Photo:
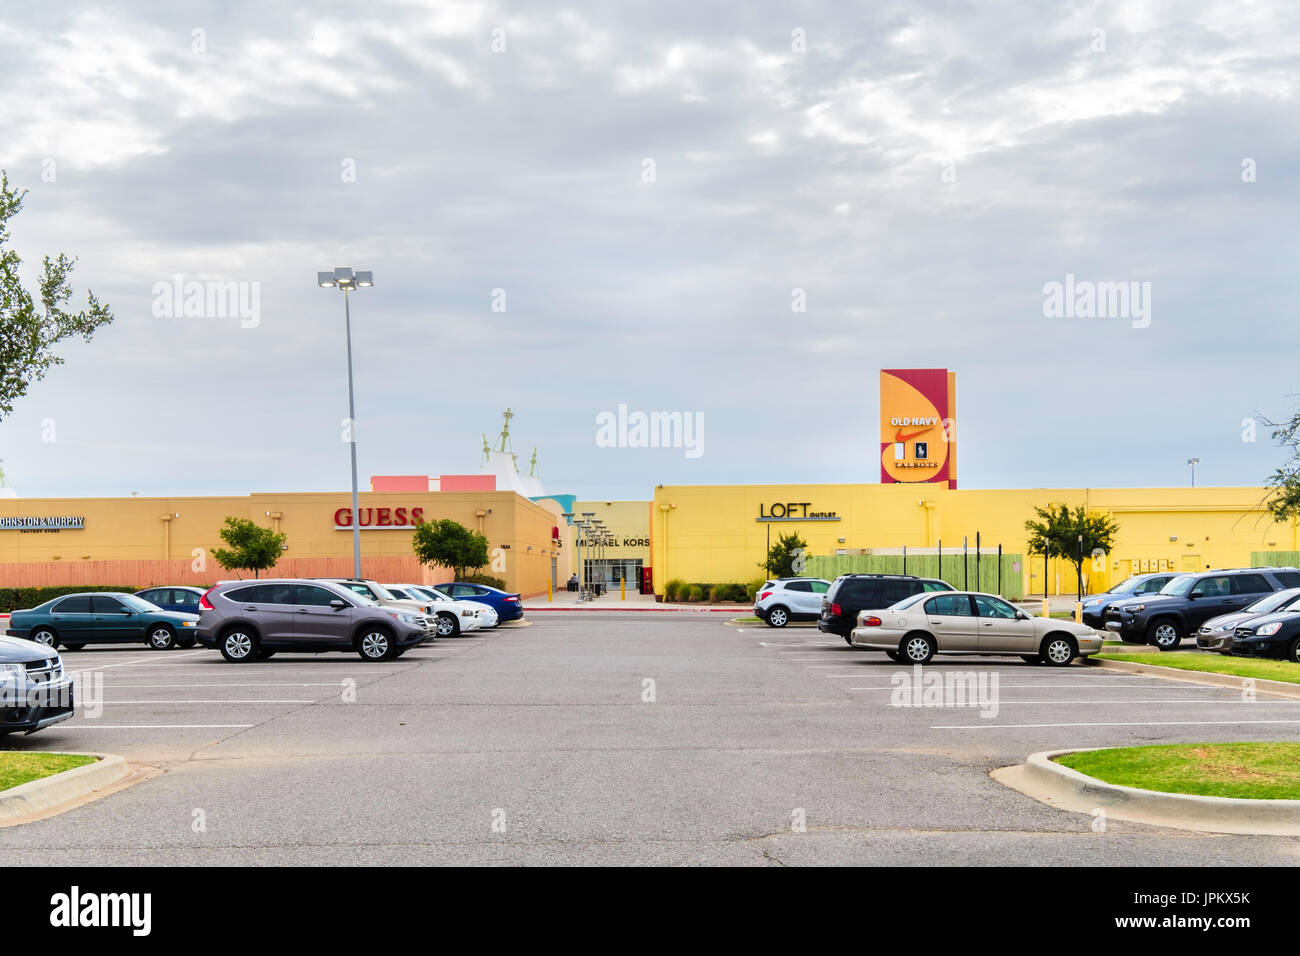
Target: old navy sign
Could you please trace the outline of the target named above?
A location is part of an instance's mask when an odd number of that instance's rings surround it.
[[[755,520],[759,522],[790,521],[840,521],[841,519],[836,512],[809,510],[812,502],[777,502],[769,505],[760,504],[760,514]]]

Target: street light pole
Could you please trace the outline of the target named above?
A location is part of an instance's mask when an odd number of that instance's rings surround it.
[[[1200,461],[1199,457],[1193,457],[1188,459],[1187,464],[1191,466],[1191,487],[1196,487],[1196,466]]]
[[[348,378],[348,400],[349,404],[348,435],[350,445],[353,555],[354,559],[354,578],[362,578],[359,513],[359,500],[353,366],[350,321],[350,292],[358,288],[373,286],[373,274],[369,271],[359,271],[354,274],[352,268],[340,267],[330,272],[318,272],[318,285],[323,288],[339,288],[345,296],[345,326]]]

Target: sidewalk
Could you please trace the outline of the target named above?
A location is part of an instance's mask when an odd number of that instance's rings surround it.
[[[561,612],[703,612],[730,613],[735,616],[752,616],[752,604],[712,605],[700,603],[694,604],[672,604],[656,602],[654,595],[644,595],[629,587],[624,599],[620,600],[620,593],[617,587],[589,601],[579,602],[577,593],[561,589],[555,592],[552,601],[548,603],[544,595],[527,599],[524,603],[526,616],[534,613]]]

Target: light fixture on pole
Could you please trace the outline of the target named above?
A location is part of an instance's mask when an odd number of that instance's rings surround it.
[[[1191,487],[1196,487],[1196,467],[1200,462],[1199,457],[1193,457],[1188,459],[1187,463],[1191,468]]]
[[[337,288],[344,292],[349,404],[348,433],[351,461],[352,499],[352,524],[354,563],[354,577],[362,578],[361,560],[358,491],[353,373],[350,321],[350,292],[358,288],[367,288],[373,286],[373,274],[369,271],[354,272],[351,268],[338,267],[331,272],[318,272],[318,286],[325,288]]]

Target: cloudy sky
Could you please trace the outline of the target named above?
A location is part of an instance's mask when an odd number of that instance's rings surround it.
[[[459,3],[25,3],[0,2],[0,86],[8,109],[0,165],[29,194],[11,232],[32,280],[42,254],[77,255],[76,290],[93,289],[118,316],[90,342],[64,345],[65,364],[31,389],[0,428],[2,468],[23,496],[228,493],[346,489],[350,467],[339,425],[347,413],[342,294],[315,287],[315,272],[341,265],[373,269],[377,285],[353,296],[360,475],[470,473],[508,405],[521,464],[536,445],[546,489],[592,497],[649,497],[654,483],[873,482],[878,479],[878,369],[943,366],[957,371],[960,480],[964,487],[1183,485],[1195,454],[1202,484],[1258,484],[1279,460],[1266,428],[1244,442],[1243,418],[1288,415],[1300,404],[1300,330],[1296,329],[1299,8],[1286,2],[1056,3]],[[632,410],[702,414],[703,450],[598,447],[596,417],[625,403]],[[1127,316],[1047,317],[1044,284],[1076,280],[1151,283],[1149,324]],[[158,286],[175,278],[257,290],[257,315],[160,316]]]

